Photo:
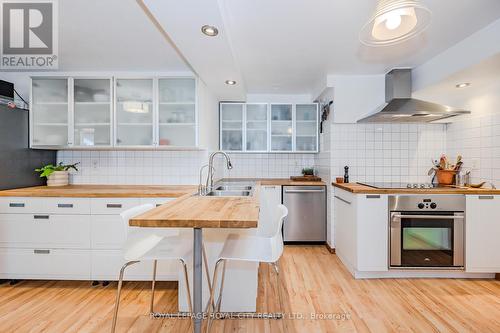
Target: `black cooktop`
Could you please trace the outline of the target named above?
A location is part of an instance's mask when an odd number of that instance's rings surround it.
[[[439,185],[430,183],[396,183],[376,182],[372,183],[368,182],[358,182],[358,185],[359,184],[379,189],[424,189],[435,188],[439,187]]]

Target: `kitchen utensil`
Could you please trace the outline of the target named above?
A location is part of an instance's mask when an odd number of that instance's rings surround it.
[[[344,183],[349,183],[349,168],[350,167],[346,166],[344,168],[345,173],[344,174]]]

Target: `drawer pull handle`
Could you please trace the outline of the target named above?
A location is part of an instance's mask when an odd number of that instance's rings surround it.
[[[25,207],[25,204],[23,203],[9,203],[9,207],[17,208],[21,208]]]
[[[106,207],[109,208],[122,208],[122,204],[107,204]]]
[[[369,199],[380,199],[380,195],[366,195],[366,198]]]
[[[481,200],[493,200],[494,198],[495,197],[491,195],[491,196],[480,195],[479,198]]]
[[[43,219],[47,220],[49,219],[49,215],[34,215],[34,219]]]
[[[351,202],[348,201],[338,196],[334,196],[335,198],[349,205],[351,205]]]
[[[35,254],[50,254],[50,250],[46,250],[36,249],[34,251]]]
[[[58,206],[57,204],[58,208],[73,208],[73,204],[58,204]]]

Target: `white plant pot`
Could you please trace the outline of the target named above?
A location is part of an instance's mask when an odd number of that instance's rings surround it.
[[[47,177],[47,186],[65,186],[69,184],[69,175],[68,171],[56,171],[51,174],[51,175]]]

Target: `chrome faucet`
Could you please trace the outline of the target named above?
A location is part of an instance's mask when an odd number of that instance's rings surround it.
[[[229,170],[233,168],[231,161],[229,157],[226,152],[220,151],[216,151],[210,155],[209,160],[208,168],[209,170],[208,174],[207,175],[206,188],[207,192],[208,192],[212,191],[213,187],[213,173],[209,171],[215,169],[213,168],[213,163],[214,157],[219,154],[223,155],[225,157],[226,161],[226,165]]]
[[[198,195],[206,195],[207,191],[207,187],[202,184],[203,170],[209,166],[207,163],[200,168],[199,179],[198,191]],[[210,167],[208,171],[207,177],[211,174],[213,178],[213,174],[215,173],[215,169],[214,167]]]

